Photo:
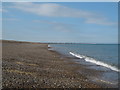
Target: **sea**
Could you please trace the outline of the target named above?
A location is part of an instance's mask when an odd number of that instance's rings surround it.
[[[119,78],[118,75],[120,71],[120,65],[119,67],[120,62],[118,60],[118,44],[88,44],[72,43],[67,43],[63,44],[49,44],[48,47],[52,47],[50,49],[54,50],[68,57],[75,57],[77,58],[72,60],[78,64],[87,65],[88,68],[93,69],[100,71],[101,71],[105,72],[103,73],[98,77],[99,76],[95,77],[95,76],[91,74],[92,75],[88,75],[88,78],[92,78],[90,79],[94,81],[94,82],[98,82],[99,84],[100,80],[102,84],[107,86],[108,84],[108,88],[111,84],[111,86],[116,87],[118,86],[118,82]],[[79,71],[83,74],[87,75],[88,74],[84,71]]]

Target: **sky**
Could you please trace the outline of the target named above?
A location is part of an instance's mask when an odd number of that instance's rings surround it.
[[[54,2],[49,3],[37,2],[36,3],[30,2],[6,2],[8,3],[3,2],[2,5],[2,10],[0,10],[1,13],[2,11],[2,39],[9,40],[25,41],[40,42],[61,42],[90,43],[117,43],[118,41],[118,3],[116,2],[60,2],[52,3]]]

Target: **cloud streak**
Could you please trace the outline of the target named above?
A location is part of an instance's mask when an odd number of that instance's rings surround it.
[[[19,19],[13,18],[4,18],[1,20],[6,21],[19,21]]]
[[[51,28],[54,30],[56,30],[66,32],[68,32],[72,30],[74,25],[74,24],[61,23],[59,22],[54,21],[42,20],[33,20],[33,22],[37,23],[41,23],[48,24],[53,27]],[[71,26],[72,26],[72,27],[71,28]]]
[[[32,3],[28,2],[30,3],[22,3],[18,2],[20,3],[13,3],[13,6],[10,7],[17,9],[18,9],[22,11],[32,13],[40,16],[53,17],[63,17],[70,18],[68,17],[72,18],[70,17],[75,18],[83,18],[85,21],[85,23],[95,24],[104,25],[116,25],[116,23],[115,22],[111,22],[106,18],[101,16],[96,13],[89,12],[87,11],[79,10],[75,9],[60,5],[61,4],[51,3],[44,3],[40,4]]]

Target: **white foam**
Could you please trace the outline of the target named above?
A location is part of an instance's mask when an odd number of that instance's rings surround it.
[[[98,61],[92,58],[82,55],[77,54],[70,52],[69,51],[70,54],[78,58],[85,58],[83,59],[87,62],[90,62],[98,65],[103,66],[115,71],[120,72],[120,70],[114,66],[110,65],[100,61]]]
[[[48,45],[48,49],[49,48],[52,46]]]

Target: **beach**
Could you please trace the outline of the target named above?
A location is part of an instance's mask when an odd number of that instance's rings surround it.
[[[93,73],[93,75],[96,75],[100,73],[98,72],[93,70],[85,69],[84,66],[83,66],[72,61],[73,58],[71,58],[63,56],[57,52],[50,50],[48,50],[48,44],[42,43],[23,42],[17,41],[2,41],[2,46],[3,44],[2,51],[2,87],[5,88],[102,88],[102,86],[96,83],[90,81],[86,76],[81,73],[77,72],[84,69],[89,73]]]

